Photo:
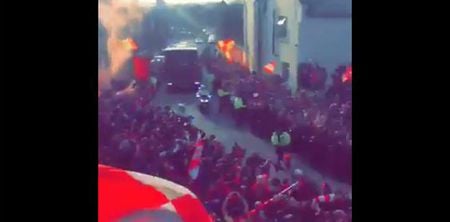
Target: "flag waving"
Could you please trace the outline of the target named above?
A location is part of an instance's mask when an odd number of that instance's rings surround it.
[[[198,140],[195,144],[195,148],[194,153],[188,167],[188,172],[191,177],[191,178],[195,180],[198,177],[201,163],[201,158],[204,146],[204,144],[202,140]]]
[[[150,62],[148,59],[136,56],[133,58],[134,70],[136,80],[143,81],[147,81],[149,77],[150,67]]]
[[[98,222],[123,221],[135,221],[140,220],[156,222],[172,221],[189,222],[211,222],[211,219],[202,204],[192,192],[183,186],[174,183],[160,178],[135,172],[127,171],[104,165],[98,165]]]

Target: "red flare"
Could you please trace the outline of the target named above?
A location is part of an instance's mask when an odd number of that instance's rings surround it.
[[[269,74],[273,74],[275,71],[275,65],[276,65],[275,61],[271,61],[270,63],[266,64],[263,68],[264,71]]]

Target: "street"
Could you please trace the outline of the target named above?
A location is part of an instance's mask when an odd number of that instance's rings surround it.
[[[351,0],[304,1],[290,0],[173,0],[129,1],[98,1],[98,194],[98,217],[102,222],[131,220],[202,222],[243,221],[271,221],[352,222],[352,110]]]
[[[162,86],[155,95],[153,102],[156,105],[168,105],[174,108],[180,103],[186,104],[186,114],[194,117],[193,124],[204,131],[209,135],[214,134],[219,141],[224,145],[227,152],[231,151],[232,146],[236,142],[241,146],[247,150],[246,155],[250,155],[254,152],[256,152],[262,156],[275,162],[276,160],[275,148],[270,143],[255,136],[244,128],[238,128],[234,125],[234,121],[230,117],[218,113],[218,99],[213,96],[210,108],[211,112],[205,115],[199,111],[194,93],[184,94],[172,94],[167,92],[164,86]],[[291,173],[291,175],[296,168],[303,170],[304,175],[318,186],[325,181],[337,190],[351,191],[351,185],[337,181],[329,177],[323,175],[303,162],[297,155],[293,155]],[[204,68],[203,75],[203,84],[210,86],[213,78],[211,74],[207,73]]]

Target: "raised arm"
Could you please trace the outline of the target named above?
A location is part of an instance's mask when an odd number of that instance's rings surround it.
[[[222,205],[222,213],[224,217],[224,218],[229,217],[228,213],[226,209],[228,202],[231,197],[234,193],[237,193],[234,191],[232,192],[230,192],[225,199]]]

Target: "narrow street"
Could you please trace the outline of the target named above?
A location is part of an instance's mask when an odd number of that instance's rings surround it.
[[[117,221],[250,222],[352,222],[352,24],[352,0],[161,0],[143,1],[99,0],[98,5],[98,131],[97,135],[98,179],[98,221],[103,222]]]
[[[225,147],[227,151],[231,151],[232,146],[236,142],[241,146],[247,150],[247,155],[251,155],[253,152],[257,152],[263,157],[276,162],[276,158],[275,148],[269,143],[255,136],[245,129],[235,127],[234,122],[230,117],[218,113],[218,100],[213,98],[211,106],[211,112],[205,115],[200,112],[197,106],[196,99],[194,93],[188,94],[172,94],[166,93],[165,87],[161,87],[152,102],[156,105],[169,105],[172,107],[176,107],[178,103],[183,103],[186,107],[186,114],[194,117],[193,124],[197,127],[203,130],[209,135],[214,134],[217,138]],[[291,173],[298,168],[303,170],[305,176],[315,183],[318,186],[325,181],[331,185],[334,189],[338,190],[351,191],[351,185],[337,181],[329,177],[323,175],[319,172],[306,164],[295,154],[292,159],[292,166]],[[203,78],[207,80],[211,78]],[[208,74],[203,75],[208,76]]]

